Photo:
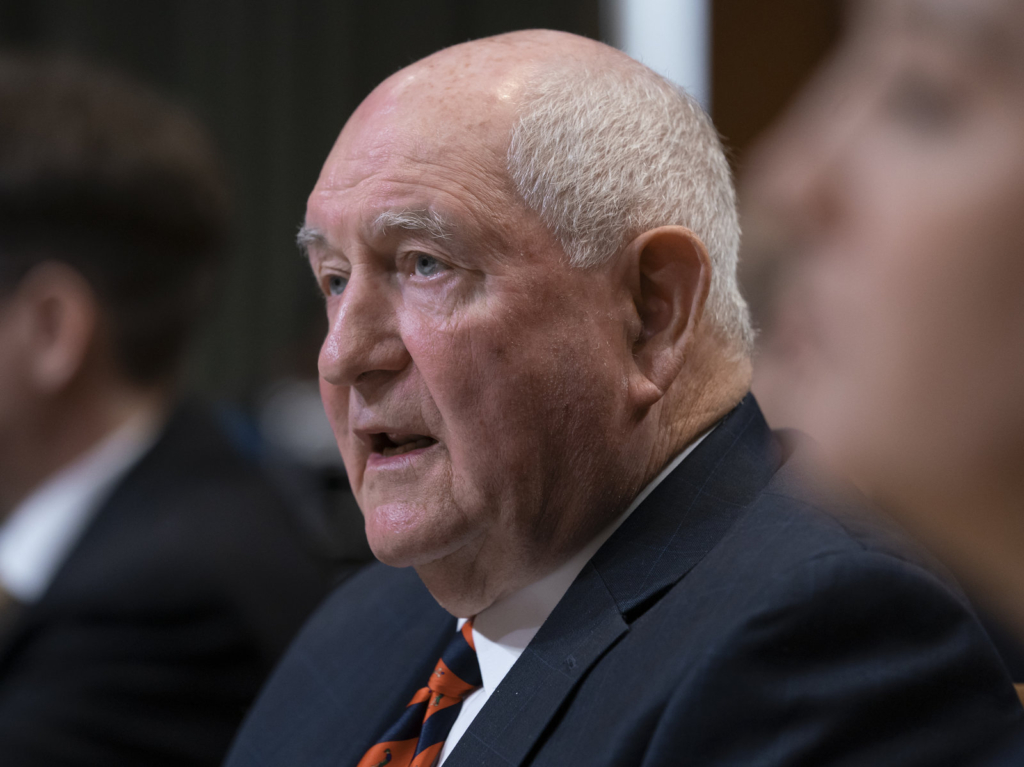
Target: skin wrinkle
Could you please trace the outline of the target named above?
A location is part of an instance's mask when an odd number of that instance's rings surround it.
[[[439,602],[456,615],[470,616],[519,587],[550,572],[607,524],[678,449],[734,405],[746,388],[748,369],[740,366],[719,377],[713,395],[696,395],[717,374],[713,346],[695,346],[708,354],[703,366],[692,364],[679,391],[651,405],[632,339],[641,337],[629,258],[588,269],[573,268],[555,237],[517,195],[504,167],[521,82],[539,60],[558,67],[567,55],[608,57],[603,45],[556,33],[519,33],[499,47],[488,41],[456,47],[421,62],[385,82],[357,109],[340,136],[309,199],[305,231],[324,235],[305,239],[316,275],[343,273],[350,279],[343,292],[326,295],[329,329],[320,357],[322,395],[377,557],[392,565],[413,565]],[[452,237],[441,243],[401,228],[381,238],[371,225],[383,210],[432,210],[450,224]],[[383,464],[370,449],[367,430],[428,435],[437,443]],[[421,248],[441,264],[420,275],[402,254]],[[680,359],[673,342],[663,352],[667,371]],[[680,411],[677,396],[692,397]]]
[[[448,190],[426,183],[422,183],[414,185],[407,181],[393,180],[383,184],[387,191],[379,207],[381,211],[396,207],[388,201],[389,197],[400,195],[402,189],[412,186],[436,192],[442,197],[443,202],[436,202],[433,207],[437,208],[440,213],[450,219],[468,217],[473,224],[467,231],[482,231],[505,219],[494,216],[485,219],[475,213],[469,203],[478,202],[477,207],[482,211],[501,211],[509,208],[507,201],[501,202],[496,199],[482,198],[468,190],[463,197],[452,195]],[[364,228],[366,240],[372,240],[375,230],[372,223],[367,223]],[[505,223],[506,232],[511,234],[511,227]],[[491,252],[500,253],[500,248],[496,248]],[[329,198],[323,204],[330,205]],[[412,207],[423,206],[414,203]],[[335,244],[334,249],[340,251]]]

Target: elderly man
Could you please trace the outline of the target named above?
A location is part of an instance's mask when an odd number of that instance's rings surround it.
[[[447,49],[396,74],[371,94],[346,124],[310,197],[301,239],[325,296],[330,325],[320,358],[322,390],[375,553],[381,562],[336,591],[281,663],[234,746],[228,765],[705,764],[957,764],[978,740],[999,737],[1023,715],[999,661],[959,596],[887,532],[864,521],[853,503],[831,501],[809,456],[769,431],[748,391],[751,330],[734,280],[738,231],[729,171],[712,125],[694,102],[647,69],[606,46],[557,32],[514,33]]]
[[[226,226],[225,191],[219,163],[203,130],[184,111],[129,81],[75,62],[2,58],[0,62],[0,763],[3,767],[220,764],[246,709],[294,632],[332,584],[329,564],[306,549],[287,508],[258,468],[234,449],[202,406],[176,403],[175,375],[215,266]]]

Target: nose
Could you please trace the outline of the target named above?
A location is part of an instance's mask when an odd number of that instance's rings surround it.
[[[335,386],[358,387],[389,379],[409,365],[410,357],[399,332],[397,315],[392,297],[388,295],[386,277],[355,271],[339,299],[328,307],[329,327],[319,355],[318,365],[321,379]]]

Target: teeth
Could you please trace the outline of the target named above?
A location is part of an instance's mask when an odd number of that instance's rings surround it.
[[[416,449],[428,447],[437,441],[428,437],[422,437],[416,440],[392,447],[386,447],[382,449],[382,455],[386,457],[390,457],[406,453]]]

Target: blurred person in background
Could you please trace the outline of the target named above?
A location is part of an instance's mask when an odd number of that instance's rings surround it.
[[[308,551],[288,510],[259,471],[233,449],[202,406],[179,399],[176,378],[187,339],[212,292],[226,229],[227,194],[218,159],[204,132],[185,111],[130,82],[72,61],[0,58],[0,648],[0,765],[217,765],[252,697],[284,646],[333,581],[329,566]]]
[[[813,433],[831,456],[852,471],[862,486],[951,565],[979,602],[999,613],[1024,642],[1024,5],[1014,0],[871,0],[851,4],[851,25],[839,52],[761,147],[745,187],[757,221],[771,220],[789,270],[759,366],[755,387],[772,408]],[[1007,763],[1024,764],[1023,741]]]

